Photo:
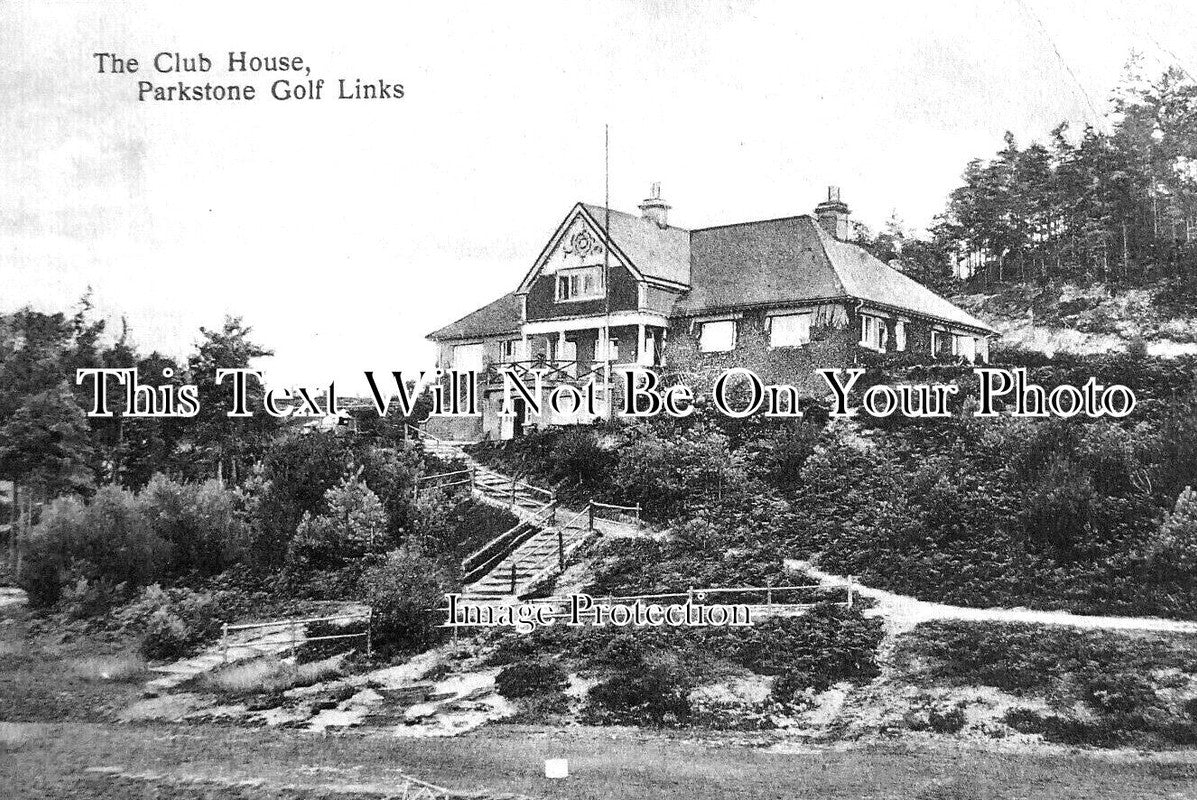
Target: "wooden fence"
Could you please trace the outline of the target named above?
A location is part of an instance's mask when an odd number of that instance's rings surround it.
[[[330,616],[306,618],[290,618],[256,623],[234,624],[224,623],[221,628],[222,634],[221,640],[222,660],[227,663],[230,648],[242,648],[254,650],[276,650],[281,643],[285,648],[289,644],[290,656],[295,657],[299,645],[309,642],[360,638],[364,638],[368,657],[372,655],[372,609],[368,609],[365,613],[359,612]],[[352,622],[363,620],[366,624],[366,630],[357,632],[310,637],[303,634],[303,630],[309,623],[326,622]],[[234,643],[229,640],[230,633],[249,630],[259,630],[266,631],[270,629],[289,635],[289,639],[277,640],[267,643]]]

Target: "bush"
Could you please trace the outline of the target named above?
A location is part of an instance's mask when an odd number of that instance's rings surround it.
[[[169,544],[154,534],[135,495],[112,486],[101,488],[89,505],[75,498],[60,498],[52,503],[24,545],[22,570],[18,580],[35,607],[51,605],[59,600],[63,584],[81,579],[114,586],[122,584],[131,589],[158,580],[165,575],[169,561]]]
[[[1032,734],[1041,734],[1046,731],[1048,724],[1043,716],[1035,710],[1023,707],[1013,707],[1007,711],[1002,720],[1007,725],[1021,733]]]
[[[1186,486],[1177,499],[1173,510],[1164,520],[1150,546],[1149,557],[1156,570],[1179,577],[1197,576],[1197,495],[1190,486]]]
[[[152,613],[147,621],[141,644],[142,653],[148,658],[165,660],[178,658],[186,654],[192,639],[192,635],[183,620],[166,608],[161,608]]]
[[[1150,685],[1139,676],[1128,673],[1101,673],[1087,678],[1082,681],[1079,693],[1083,701],[1091,708],[1103,714],[1124,715],[1141,712],[1158,704],[1157,695]]]
[[[245,527],[236,512],[236,493],[213,480],[200,483],[179,483],[157,473],[137,497],[151,528],[157,536],[171,545],[171,571],[175,574],[194,572],[204,575],[214,575],[238,562],[246,552],[247,542]]]
[[[1075,675],[1093,681],[1094,690],[1134,691],[1131,681],[1115,676],[1140,674],[1146,670],[1173,668],[1189,672],[1194,671],[1192,653],[1197,637],[1180,634],[1140,634],[1018,623],[978,623],[959,621],[941,621],[921,624],[899,640],[896,658],[908,663],[919,662],[923,676],[957,685],[984,685],[1014,692],[1064,690],[1063,680]],[[1095,675],[1094,665],[1100,665],[1104,673]]]
[[[807,672],[803,670],[790,668],[785,670],[775,678],[771,688],[771,697],[781,705],[799,708],[809,706],[814,687],[817,681]]]
[[[947,710],[932,708],[928,713],[928,724],[931,730],[937,733],[952,734],[959,732],[965,726],[965,717],[964,710],[958,706]]]
[[[439,564],[414,550],[391,551],[364,572],[361,583],[361,596],[373,608],[374,644],[376,652],[384,657],[403,652],[422,651],[432,645],[440,636],[441,609],[446,601],[446,593],[454,588],[454,584]]]
[[[618,672],[592,687],[588,693],[588,702],[583,714],[587,720],[601,724],[642,725],[661,726],[683,724],[687,721],[690,713],[688,694],[692,687],[678,671],[663,664],[657,664],[638,669]]]
[[[338,567],[376,547],[385,548],[387,520],[381,501],[366,485],[356,478],[347,477],[325,493],[326,511],[315,517],[309,512],[305,512],[290,543],[287,559],[288,566],[293,570],[326,569]]]
[[[824,691],[835,682],[846,681],[864,684],[880,673],[874,656],[882,635],[882,621],[875,618],[865,619],[859,612],[824,602],[799,617],[773,617],[735,633],[713,630],[706,634],[717,641],[726,638],[721,650],[728,657],[758,673],[804,675],[816,691]]]
[[[946,706],[941,702],[924,698],[922,703],[909,711],[905,716],[906,725],[912,730],[919,731],[930,731],[942,734],[956,734],[965,727],[966,719],[962,702],[952,706]]]
[[[143,655],[152,659],[174,659],[184,656],[200,644],[215,638],[219,632],[224,613],[212,595],[183,588],[164,589],[155,583],[144,589],[137,599],[116,612],[115,617],[124,629],[141,634]]]
[[[504,697],[510,699],[559,694],[568,686],[568,678],[560,666],[554,662],[542,660],[520,661],[502,669],[496,677],[497,692]]]

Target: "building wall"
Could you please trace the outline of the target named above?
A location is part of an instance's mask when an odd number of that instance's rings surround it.
[[[810,344],[800,347],[770,347],[764,310],[746,311],[738,321],[736,347],[728,352],[704,353],[699,350],[700,323],[678,318],[671,320],[665,352],[665,373],[691,372],[698,374],[698,383],[705,390],[721,371],[735,367],[743,367],[754,371],[767,383],[792,384],[809,397],[828,394],[826,382],[814,371],[823,368],[840,368],[858,365],[869,350],[859,344],[861,335],[860,312],[848,307],[848,321],[845,327],[812,327]],[[922,319],[905,317],[906,348],[902,351],[896,351],[896,315],[882,317],[888,332],[887,353],[902,352],[930,355],[932,329],[941,329],[938,356],[951,356],[951,335],[942,327]]]
[[[542,274],[537,276],[530,288],[527,298],[527,321],[534,321],[567,317],[603,315],[607,307],[604,299],[562,302],[556,302],[556,274]],[[610,311],[636,310],[639,305],[638,282],[625,267],[612,263],[610,267],[609,279]]]
[[[738,321],[736,346],[732,351],[705,354],[699,350],[700,323],[692,326],[689,319],[672,319],[665,351],[665,372],[697,372],[698,378],[690,377],[697,391],[707,391],[715,378],[726,369],[741,367],[752,370],[767,383],[794,385],[805,396],[821,396],[827,393],[826,382],[814,372],[819,368],[852,366],[859,352],[859,320],[851,313],[846,328],[812,327],[810,344],[794,348],[771,348],[765,326],[765,311],[749,311]]]

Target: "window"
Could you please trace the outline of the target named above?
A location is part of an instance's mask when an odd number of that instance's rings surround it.
[[[455,345],[453,351],[453,369],[463,372],[469,370],[479,371],[483,370],[484,352],[484,345],[478,344]]]
[[[884,352],[888,338],[888,332],[884,320],[877,317],[861,314],[861,334],[860,345],[879,351]]]
[[[895,324],[895,349],[898,351],[905,351],[906,347],[906,340],[905,321],[899,319]]]
[[[964,359],[970,362],[974,362],[976,357],[976,341],[974,337],[970,336],[957,334],[952,336],[952,352],[953,356]]]
[[[736,324],[734,320],[725,320],[723,321],[712,321],[702,323],[700,338],[700,351],[705,352],[726,352],[734,349],[736,340]]]
[[[770,347],[798,347],[810,343],[811,314],[807,313],[774,316],[770,318]]]
[[[556,278],[556,300],[561,301],[569,301],[602,298],[604,294],[603,268],[598,266],[565,270],[558,272]]]
[[[521,340],[517,339],[505,340],[500,343],[500,359],[504,362],[512,362],[518,360],[519,353],[521,344]]]

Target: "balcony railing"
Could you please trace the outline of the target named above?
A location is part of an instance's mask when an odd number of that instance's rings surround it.
[[[591,361],[539,359],[499,362],[487,365],[483,377],[487,385],[500,385],[505,371],[526,385],[532,385],[539,374],[544,385],[564,383],[585,384],[592,376],[601,382],[605,375],[608,363],[612,374],[621,369],[640,366],[633,363],[619,363],[597,360]]]

